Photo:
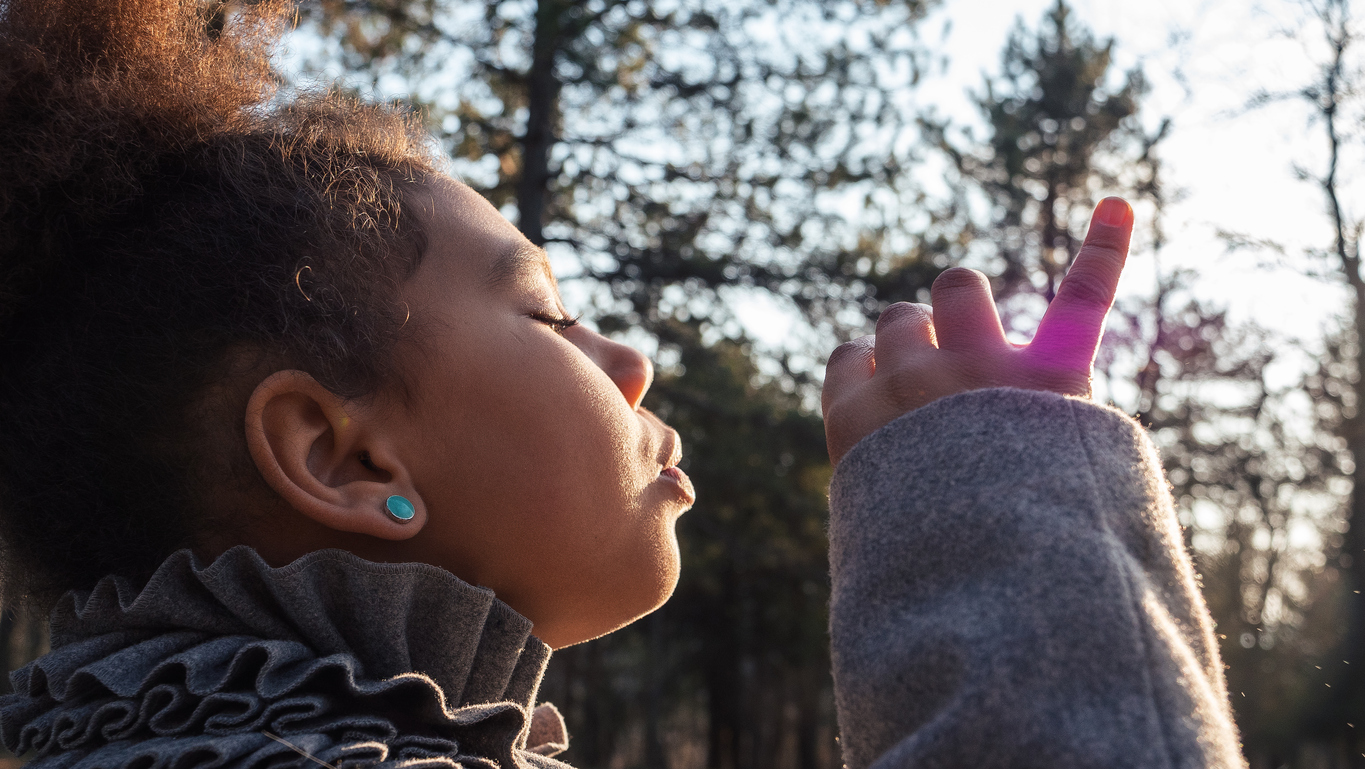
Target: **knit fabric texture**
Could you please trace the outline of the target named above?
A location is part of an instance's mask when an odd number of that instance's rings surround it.
[[[568,739],[553,707],[536,711],[540,735],[561,744],[527,745],[534,698],[551,651],[531,634],[531,623],[484,589],[474,587],[435,567],[423,564],[376,564],[341,551],[316,551],[280,570],[269,567],[253,550],[239,546],[204,567],[187,551],[170,557],[141,591],[116,578],[105,578],[93,591],[68,594],[52,613],[52,652],[11,675],[15,693],[0,699],[0,735],[9,751],[31,758],[30,768],[177,769],[184,767],[387,766],[541,769],[566,766],[547,756],[565,748]]]
[[[831,486],[830,557],[833,589],[830,621],[836,701],[842,751],[848,769],[1047,767],[1231,768],[1243,766],[1211,620],[1200,595],[1156,451],[1140,426],[1116,410],[1048,393],[993,388],[951,396],[904,415],[861,441],[838,465]]]

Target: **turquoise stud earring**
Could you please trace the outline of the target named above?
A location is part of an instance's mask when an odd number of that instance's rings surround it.
[[[412,502],[400,495],[394,495],[387,498],[385,506],[387,511],[394,519],[404,523],[411,521],[415,516],[415,508]]]

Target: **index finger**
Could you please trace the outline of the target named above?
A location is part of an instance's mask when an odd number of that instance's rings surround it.
[[[1117,284],[1126,260],[1134,219],[1132,208],[1121,198],[1112,197],[1103,199],[1095,210],[1084,244],[1040,323],[1038,331],[1028,349],[1053,367],[1071,370],[1089,369],[1093,362],[1104,327],[1105,319],[1114,300]]]

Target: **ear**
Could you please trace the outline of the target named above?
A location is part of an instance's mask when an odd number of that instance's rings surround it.
[[[426,509],[382,424],[370,406],[341,398],[320,385],[310,374],[295,370],[278,371],[257,385],[247,404],[245,429],[249,452],[264,481],[296,511],[331,529],[389,540],[409,539],[425,526]],[[386,512],[386,501],[395,494],[410,500],[416,512],[410,521],[401,521]]]

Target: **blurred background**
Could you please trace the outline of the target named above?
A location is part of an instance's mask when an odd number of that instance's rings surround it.
[[[659,375],[647,404],[681,432],[700,501],[677,525],[686,567],[676,596],[661,610],[617,634],[555,654],[542,694],[565,712],[574,741],[565,759],[583,769],[812,769],[839,766],[827,647],[826,486],[830,476],[818,406],[824,358],[837,343],[867,332],[891,301],[925,301],[935,275],[956,264],[986,272],[1014,338],[1025,342],[1078,248],[1092,205],[1107,194],[1127,197],[1139,214],[1134,249],[1099,359],[1099,395],[1143,421],[1159,444],[1218,631],[1234,705],[1251,767],[1365,767],[1365,493],[1354,494],[1365,440],[1359,339],[1365,327],[1365,284],[1358,251],[1365,224],[1365,3],[1348,0],[958,0],[308,0],[280,61],[293,87],[337,87],[410,104],[424,116],[458,176],[480,191],[550,253],[570,309],[653,356]],[[44,650],[43,623],[6,612],[0,619],[0,652],[12,669]]]

